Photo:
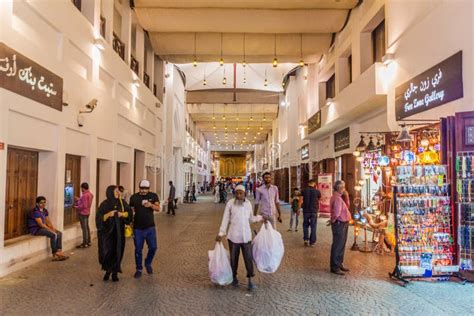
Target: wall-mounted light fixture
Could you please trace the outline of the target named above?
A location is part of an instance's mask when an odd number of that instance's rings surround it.
[[[99,37],[94,39],[94,43],[95,47],[96,47],[100,50],[105,50],[105,46],[106,44],[105,40],[101,37]]]
[[[386,66],[392,62],[395,58],[395,54],[391,53],[389,53],[385,54],[382,58],[382,61],[383,65],[387,65]]]

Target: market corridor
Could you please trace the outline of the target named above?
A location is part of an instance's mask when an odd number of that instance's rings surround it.
[[[238,290],[231,287],[220,288],[209,282],[206,252],[214,246],[214,239],[220,223],[223,205],[212,203],[209,196],[200,197],[197,204],[180,205],[175,218],[162,213],[157,215],[159,251],[154,263],[156,273],[152,276],[145,275],[139,280],[134,280],[133,245],[129,239],[123,264],[123,272],[118,283],[104,282],[97,262],[96,245],[91,249],[74,251],[70,260],[63,262],[43,261],[0,280],[0,315],[41,315],[62,314],[103,315],[120,314],[149,315],[153,314],[180,315],[274,315],[329,314],[333,315],[352,314],[386,314],[465,315],[473,312],[474,288],[472,284],[462,285],[452,282],[441,282],[434,284],[418,282],[403,288],[389,281],[386,274],[393,266],[394,260],[392,256],[381,256],[347,250],[347,265],[352,271],[344,278],[328,272],[328,259],[331,235],[322,218],[319,223],[318,240],[316,248],[304,248],[301,236],[301,230],[297,233],[286,232],[288,221],[288,207],[284,210],[283,223],[279,228],[285,241],[285,256],[279,270],[273,275],[257,274],[255,279],[258,289],[250,295],[242,284]],[[243,268],[241,263],[240,268],[242,278]],[[350,235],[348,245],[353,241]]]

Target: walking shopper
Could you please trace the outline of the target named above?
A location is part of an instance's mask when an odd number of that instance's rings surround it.
[[[271,223],[274,229],[276,229],[275,220],[277,214],[277,219],[281,224],[281,214],[279,196],[278,187],[272,184],[272,175],[268,172],[266,172],[262,175],[264,182],[261,186],[257,188],[256,193],[256,197],[254,215],[257,215],[258,211],[260,210],[261,215]]]
[[[343,264],[345,247],[347,239],[348,229],[348,224],[351,218],[351,215],[347,205],[343,198],[345,190],[345,185],[344,181],[339,180],[334,183],[334,191],[330,201],[331,220],[331,224],[333,239],[331,250],[330,264],[331,272],[340,275],[344,275],[344,272],[349,272],[349,269],[345,268]]]
[[[175,209],[174,205],[175,193],[175,186],[174,186],[172,181],[169,181],[170,191],[169,190],[168,203],[168,208],[167,213],[168,215],[172,214],[171,215],[175,216]]]
[[[316,242],[317,234],[317,220],[319,209],[319,201],[321,197],[321,194],[319,190],[315,189],[315,181],[312,179],[308,181],[308,187],[302,190],[299,204],[303,211],[303,219],[304,245],[313,247]],[[309,227],[311,231],[309,235]]]
[[[49,218],[49,211],[45,208],[46,204],[46,199],[43,195],[36,198],[36,205],[32,211],[28,215],[27,223],[30,234],[37,236],[45,236],[49,238],[53,257],[52,261],[63,261],[69,258],[62,251],[62,233],[54,227]]]
[[[75,206],[79,217],[83,238],[83,243],[75,248],[87,248],[91,246],[91,239],[89,223],[90,210],[92,203],[93,198],[93,194],[89,191],[89,187],[88,183],[82,183],[81,186],[82,195],[77,201]]]
[[[299,192],[298,188],[294,188],[293,192],[291,196],[291,206],[290,225],[288,231],[292,231],[293,224],[294,218],[295,220],[295,232],[298,232],[298,228],[300,211],[300,207],[299,198],[301,193]]]
[[[196,184],[194,183],[193,182],[191,191],[192,195],[192,202],[193,202],[197,201],[196,196]]]
[[[154,216],[154,212],[160,212],[160,205],[158,196],[156,193],[150,192],[150,184],[148,180],[141,180],[139,184],[139,192],[131,196],[130,201],[130,205],[133,209],[134,213],[133,223],[134,231],[135,253],[136,271],[134,277],[136,278],[140,278],[142,274],[143,264],[142,253],[145,241],[146,241],[148,248],[148,252],[145,261],[145,267],[148,274],[153,274],[152,261],[157,250],[157,243]]]
[[[252,252],[252,234],[250,226],[250,222],[257,222],[263,219],[261,216],[253,216],[252,211],[252,207],[250,201],[245,198],[245,189],[242,185],[236,186],[236,196],[227,202],[218,236],[216,237],[216,241],[220,242],[226,234],[229,246],[231,264],[233,275],[233,280],[232,285],[236,287],[238,286],[237,274],[240,251],[242,250],[245,265],[247,273],[248,283],[247,287],[250,291],[256,288],[251,279],[254,275],[254,270]]]
[[[214,187],[214,203],[218,203],[220,202],[220,198],[219,185],[216,184]]]
[[[108,281],[111,275],[114,282],[118,281],[118,273],[122,273],[121,266],[121,262],[123,257],[125,246],[125,225],[130,223],[132,217],[132,213],[128,204],[120,198],[120,192],[117,186],[111,184],[106,190],[106,199],[100,205],[96,215],[96,222],[98,239],[99,257],[99,263],[101,264],[102,270],[106,271],[103,280]]]

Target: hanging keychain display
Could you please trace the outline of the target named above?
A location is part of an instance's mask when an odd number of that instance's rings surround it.
[[[458,233],[459,255],[459,264],[461,270],[474,271],[474,188],[474,152],[457,152],[456,161],[455,165],[457,178],[456,188],[457,194],[457,203],[456,201],[459,223]]]
[[[393,278],[402,281],[404,285],[408,283],[408,279],[435,277],[439,279],[454,276],[459,277],[459,266],[455,257],[456,251],[453,236],[454,232],[450,192],[447,174],[447,166],[441,165],[413,165],[409,166],[397,166],[396,171],[396,184],[394,188],[395,222],[396,227],[395,231],[397,243],[395,251],[396,257],[396,266],[393,272],[388,275]]]

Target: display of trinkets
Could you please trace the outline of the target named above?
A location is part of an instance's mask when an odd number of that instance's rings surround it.
[[[459,262],[461,270],[474,270],[473,264],[474,258],[474,152],[458,152],[456,159],[456,169],[457,181],[456,186],[457,190],[457,206],[459,222],[458,234],[459,254]]]
[[[447,167],[442,165],[414,165],[410,166],[397,166],[396,171],[396,194],[395,201],[397,228],[397,264],[401,274],[428,277],[444,274],[448,272],[457,272],[459,268],[455,264],[455,253],[453,234],[451,200],[449,186],[447,182]]]

